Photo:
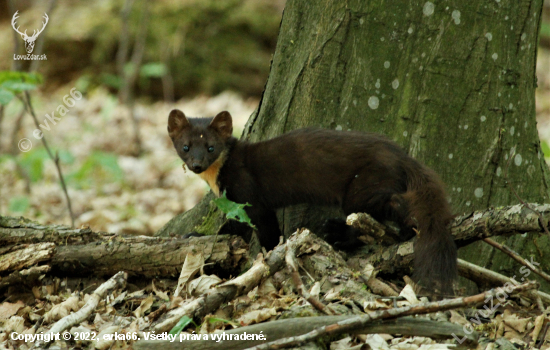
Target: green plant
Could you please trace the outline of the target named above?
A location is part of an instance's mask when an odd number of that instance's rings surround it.
[[[248,203],[242,204],[236,203],[226,198],[226,192],[224,191],[221,197],[214,199],[213,201],[220,210],[225,213],[228,219],[233,219],[240,222],[247,223],[250,227],[255,228],[243,207],[252,206]]]
[[[184,328],[188,326],[189,324],[193,322],[192,318],[191,318],[187,316],[183,316],[178,322],[169,332],[170,335],[177,335],[182,332]]]
[[[9,71],[0,71],[0,104],[6,105],[14,99],[18,93],[35,89],[38,85],[42,83],[42,76],[37,73],[32,73]]]

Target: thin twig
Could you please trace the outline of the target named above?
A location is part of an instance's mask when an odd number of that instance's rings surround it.
[[[59,162],[59,156],[57,152],[54,156],[48,144],[45,135],[41,139],[46,150],[49,156],[53,161],[56,167],[60,181],[62,189],[64,193],[67,203],[68,210],[70,215],[71,225],[74,229],[75,225],[75,220],[70,198],[67,189],[66,185],[61,168]],[[32,117],[34,121],[37,128],[40,128],[40,125],[31,102],[30,95],[28,91],[24,91],[25,99],[22,101],[27,111]]]
[[[511,151],[509,158],[507,162],[505,174],[505,180],[511,190],[516,197],[524,206],[532,211],[536,214],[537,214],[539,218],[539,222],[542,227],[547,235],[550,237],[550,232],[547,226],[547,225],[544,221],[542,214],[535,210],[520,197],[514,188],[511,181],[509,180],[508,175],[509,167],[511,159],[514,157],[515,153],[515,149],[514,147]]]
[[[518,277],[515,275],[511,278],[498,273],[457,258],[459,275],[475,282],[479,285],[480,284],[493,286],[510,284],[517,285],[521,282],[525,282],[525,273],[523,277]],[[535,301],[539,297],[546,303],[550,303],[550,295],[538,290],[527,292],[529,299]],[[516,280],[517,277],[520,281]]]
[[[285,338],[270,342],[246,349],[247,350],[272,350],[292,347],[296,347],[324,336],[329,336],[346,333],[352,333],[357,330],[374,321],[384,319],[392,319],[412,315],[424,314],[477,305],[490,298],[493,298],[503,293],[503,288],[494,289],[472,296],[445,300],[437,302],[425,303],[418,304],[405,307],[382,310],[370,313],[366,315],[352,317],[334,324],[320,327],[312,331],[299,336]],[[515,294],[526,290],[530,290],[538,287],[538,283],[534,282],[526,282],[528,283],[510,287],[505,292],[509,294]]]
[[[502,251],[508,255],[521,264],[527,267],[535,273],[539,275],[550,283],[550,275],[539,269],[535,267],[532,263],[525,259],[515,252],[508,247],[497,242],[489,238],[485,238],[484,241],[494,247]]]

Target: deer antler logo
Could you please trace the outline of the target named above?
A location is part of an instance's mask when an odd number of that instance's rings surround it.
[[[21,35],[21,36],[25,42],[25,45],[27,53],[32,53],[34,48],[35,42],[35,41],[40,33],[44,30],[47,24],[49,19],[47,14],[45,13],[43,18],[45,18],[45,22],[43,22],[43,27],[39,31],[35,30],[34,31],[32,36],[28,36],[26,33],[27,30],[23,33],[19,31],[19,27],[16,28],[16,21],[18,17],[18,12],[17,10],[13,17],[11,22],[14,29],[17,33]]]

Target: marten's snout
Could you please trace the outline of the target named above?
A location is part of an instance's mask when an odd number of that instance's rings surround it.
[[[191,168],[192,171],[196,173],[199,173],[203,171],[203,169],[201,165],[201,164],[193,162]]]

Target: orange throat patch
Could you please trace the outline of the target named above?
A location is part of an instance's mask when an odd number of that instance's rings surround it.
[[[224,150],[220,155],[215,162],[210,165],[208,169],[198,175],[205,181],[206,181],[214,193],[219,197],[220,193],[219,187],[217,182],[217,178],[220,170],[226,158],[226,153]]]

